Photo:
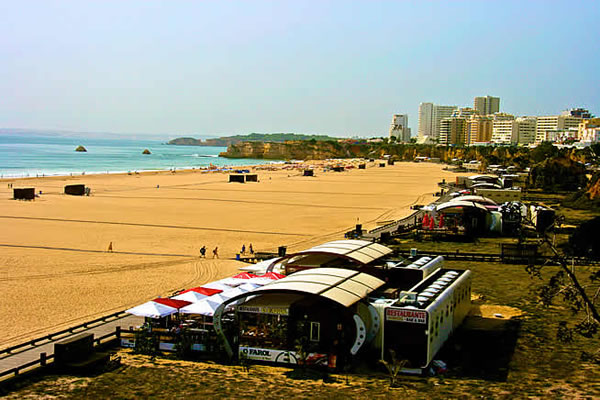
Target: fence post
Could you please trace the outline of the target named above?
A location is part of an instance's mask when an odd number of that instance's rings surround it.
[[[44,367],[47,365],[47,356],[46,352],[42,352],[41,354],[40,352],[40,364],[43,368]]]

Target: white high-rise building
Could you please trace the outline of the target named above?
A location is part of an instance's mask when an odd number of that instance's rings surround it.
[[[408,126],[408,115],[404,114],[395,114],[392,119],[389,132],[390,137],[395,136],[398,142],[410,142],[411,134],[411,130]]]
[[[421,103],[419,107],[418,124],[418,137],[422,140],[427,137],[431,137],[432,127],[433,103]]]
[[[440,133],[440,123],[442,119],[452,116],[452,113],[459,107],[453,106],[436,105],[432,103],[421,103],[419,109],[419,127],[418,134],[421,142],[427,138],[434,140],[438,140]]]

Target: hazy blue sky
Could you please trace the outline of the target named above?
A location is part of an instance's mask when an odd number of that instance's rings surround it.
[[[71,130],[179,134],[228,134],[258,132],[292,132],[366,136],[387,135],[392,113],[407,113],[416,135],[418,103],[427,101],[470,107],[474,96],[488,94],[501,97],[501,110],[520,115],[555,114],[568,107],[583,106],[600,115],[600,1],[361,1],[50,1],[0,0],[0,127],[66,129]]]

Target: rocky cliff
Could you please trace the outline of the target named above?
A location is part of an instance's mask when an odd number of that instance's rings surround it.
[[[229,145],[226,152],[221,153],[220,156],[231,158],[245,158],[262,159],[283,160],[298,159],[302,160],[307,159],[322,159],[344,157],[353,157],[358,156],[345,149],[339,143],[332,141],[321,142],[311,141],[288,141],[283,143],[267,142],[245,142]]]

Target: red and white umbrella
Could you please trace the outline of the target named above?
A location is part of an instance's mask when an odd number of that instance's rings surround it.
[[[157,318],[165,317],[166,316],[177,313],[179,309],[192,303],[188,301],[176,300],[165,298],[158,298],[156,299],[142,304],[127,310],[125,312],[135,315],[144,317]]]
[[[285,277],[286,276],[272,271],[259,276],[261,278],[265,278],[273,280],[276,280],[281,279]]]
[[[188,289],[177,295],[172,297],[172,299],[188,301],[193,303],[203,299],[209,296],[222,292],[222,289],[218,289],[199,287],[195,287],[197,288]]]

